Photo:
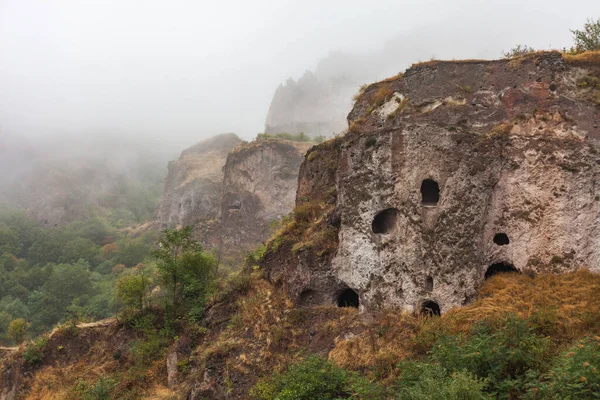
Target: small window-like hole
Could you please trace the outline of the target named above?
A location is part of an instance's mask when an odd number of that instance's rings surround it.
[[[498,263],[491,265],[487,270],[485,274],[485,279],[487,279],[494,275],[501,273],[516,273],[520,272],[511,264],[505,263]]]
[[[421,315],[430,317],[433,316],[440,316],[441,312],[439,304],[434,301],[428,300],[424,302],[423,303],[421,307]]]
[[[508,236],[504,233],[498,233],[494,236],[493,241],[494,243],[501,246],[506,245],[508,245],[510,242]]]
[[[433,277],[429,276],[426,279],[426,290],[429,292],[433,291],[434,286],[434,282]]]
[[[434,206],[438,203],[440,191],[438,183],[431,179],[427,179],[422,182],[421,189],[422,200],[422,204],[426,206]]]
[[[338,297],[337,302],[338,307],[353,307],[357,308],[359,305],[359,297],[357,293],[353,290],[348,288],[340,293]]]
[[[378,213],[374,218],[372,224],[372,229],[373,233],[380,234],[384,234],[388,233],[392,231],[396,225],[398,214],[399,211],[395,208],[388,208]]]

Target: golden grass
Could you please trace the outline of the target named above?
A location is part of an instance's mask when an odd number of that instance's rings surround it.
[[[562,57],[565,62],[574,64],[581,63],[596,63],[600,64],[600,51],[587,51],[582,53],[577,54],[573,54],[563,53]]]
[[[487,281],[479,292],[478,300],[468,306],[451,310],[443,316],[454,329],[464,331],[469,329],[473,323],[484,320],[501,320],[503,315],[513,313],[521,317],[536,320],[543,318],[551,322],[557,339],[567,338],[572,339],[584,334],[590,330],[599,328],[600,318],[600,302],[597,297],[600,292],[600,276],[585,269],[561,275],[542,274],[532,278],[519,274],[503,274],[495,276]]]
[[[382,105],[393,96],[394,91],[393,90],[388,84],[383,84],[377,91],[373,96],[371,103],[378,107]]]
[[[427,318],[403,312],[385,311],[375,316],[374,321],[359,334],[346,339],[339,339],[328,357],[344,368],[366,371],[374,368],[378,374],[387,375],[400,360],[418,357],[424,354],[439,334],[456,334],[468,332],[474,324],[486,320],[491,323],[501,323],[508,314],[513,314],[525,319],[556,341],[568,343],[575,339],[600,330],[600,302],[597,297],[600,292],[600,276],[585,269],[562,275],[540,275],[534,278],[519,274],[499,274],[486,281],[479,293],[479,298],[471,305],[452,309],[439,318]]]

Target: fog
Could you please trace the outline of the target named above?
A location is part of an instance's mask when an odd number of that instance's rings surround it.
[[[425,58],[499,58],[502,52],[520,43],[543,49],[568,47],[571,43],[570,29],[580,28],[587,18],[600,16],[600,4],[597,0],[579,1],[550,0],[520,1],[490,0],[332,1],[306,1],[256,0],[252,1],[116,0],[0,0],[0,135],[23,138],[94,137],[126,138],[138,141],[189,145],[218,132],[235,132],[246,140],[263,130],[270,101],[277,86],[290,77],[298,78],[307,70],[314,70],[320,60],[334,50],[367,55],[385,50],[403,53],[410,62]],[[403,70],[409,65],[398,65],[397,71]]]

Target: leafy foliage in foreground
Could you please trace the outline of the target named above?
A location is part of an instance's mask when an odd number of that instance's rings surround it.
[[[250,392],[252,398],[258,400],[318,400],[364,398],[376,400],[385,398],[383,389],[356,374],[340,368],[322,358],[315,356],[310,356],[304,361],[289,368],[285,373],[275,374],[270,378],[257,384]]]

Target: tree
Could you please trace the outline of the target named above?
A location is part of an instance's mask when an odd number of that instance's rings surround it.
[[[22,245],[18,236],[16,232],[15,232],[5,224],[0,224],[0,255],[5,254],[19,255],[22,248]]]
[[[201,244],[192,239],[192,227],[188,226],[178,230],[165,229],[158,241],[158,248],[153,254],[158,261],[157,268],[163,284],[170,290],[171,304],[176,315],[180,315],[181,307],[181,300],[185,299],[188,310],[193,310],[197,313],[194,309],[202,305],[214,276],[217,263],[214,257],[202,251]]]
[[[578,53],[586,51],[593,51],[600,50],[600,18],[595,21],[592,19],[588,19],[584,26],[582,30],[571,30],[574,37],[574,48],[571,49]]]
[[[130,275],[124,275],[119,278],[116,285],[117,295],[123,302],[126,306],[138,308],[141,313],[143,311],[146,304],[146,296],[149,284],[148,278],[144,277],[143,265],[139,264],[136,268],[138,270],[138,274]]]
[[[10,322],[7,331],[7,335],[8,339],[18,344],[22,343],[29,328],[30,324],[26,322],[23,318],[17,318]]]

